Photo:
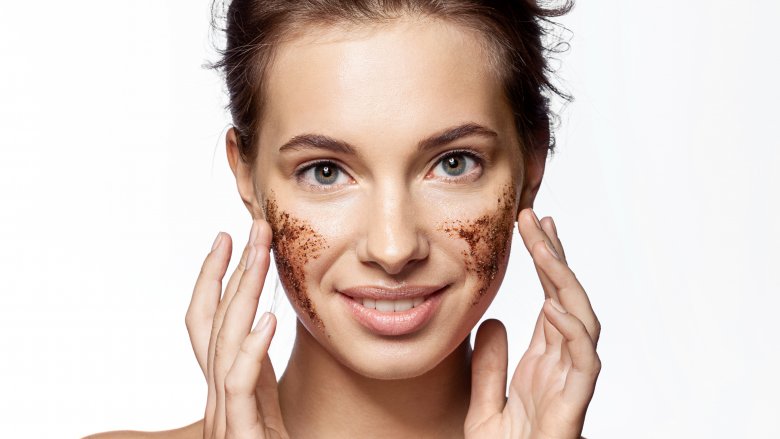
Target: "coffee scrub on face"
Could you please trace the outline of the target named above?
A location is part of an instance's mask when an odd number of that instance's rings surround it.
[[[450,220],[439,226],[438,230],[445,232],[451,237],[464,240],[470,249],[462,252],[466,262],[466,269],[477,276],[479,285],[472,302],[474,306],[480,301],[492,284],[510,247],[515,219],[515,191],[513,185],[506,185],[497,199],[496,209],[476,218],[464,220]]]
[[[317,313],[306,287],[305,267],[308,262],[319,257],[321,251],[328,247],[323,236],[316,232],[307,221],[296,218],[287,212],[279,210],[276,199],[271,196],[266,201],[264,206],[266,218],[272,230],[272,240],[271,247],[274,253],[278,273],[286,291],[290,294],[294,302],[310,319],[317,326],[324,329],[324,324]]]

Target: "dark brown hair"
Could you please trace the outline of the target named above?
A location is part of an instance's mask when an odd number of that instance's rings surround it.
[[[551,52],[559,52],[561,44],[544,45],[545,37],[554,26],[550,19],[565,14],[573,7],[570,0],[559,6],[546,7],[535,0],[231,0],[226,10],[223,1],[215,0],[212,10],[213,25],[224,20],[225,26],[226,47],[219,49],[222,58],[210,66],[223,71],[229,95],[229,107],[237,134],[242,160],[253,164],[257,153],[256,141],[262,115],[266,72],[279,42],[312,26],[387,22],[406,14],[428,16],[450,21],[477,31],[484,36],[488,55],[502,82],[506,96],[513,110],[518,136],[525,152],[532,148],[554,148],[554,136],[550,135],[547,142],[539,142],[550,131],[550,121],[555,119],[550,108],[550,97],[555,94],[567,102],[572,99],[552,83],[548,58]]]

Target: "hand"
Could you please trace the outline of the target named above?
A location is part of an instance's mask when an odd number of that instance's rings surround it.
[[[223,438],[288,438],[281,415],[275,374],[267,352],[276,327],[275,317],[270,313],[265,313],[251,333],[250,328],[256,314],[261,290],[269,267],[271,232],[269,225],[264,220],[254,220],[248,243],[221,299],[222,281],[227,269],[232,251],[232,242],[228,233],[220,233],[215,241],[214,247],[203,263],[185,319],[195,355],[208,383],[208,393],[203,432],[204,439]]]
[[[596,349],[601,328],[585,291],[569,268],[552,218],[545,218],[540,222],[531,209],[524,209],[518,216],[518,226],[525,245],[533,258],[545,295],[545,301],[537,321],[529,348],[520,361],[510,383],[508,398],[504,394],[507,377],[507,340],[505,327],[497,320],[486,320],[478,330],[472,360],[472,391],[470,405],[465,424],[466,438],[576,439],[581,437],[586,411],[592,397],[601,365]]]

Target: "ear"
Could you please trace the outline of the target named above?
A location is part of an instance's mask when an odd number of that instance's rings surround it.
[[[529,150],[524,160],[524,165],[525,169],[523,185],[518,212],[526,208],[532,207],[536,196],[541,185],[548,153],[548,148],[550,136],[549,126],[539,130],[535,135],[535,141]]]
[[[235,127],[231,127],[227,132],[226,139],[226,151],[229,164],[232,171],[236,179],[237,188],[241,198],[246,207],[249,211],[253,219],[262,217],[262,210],[258,202],[254,186],[253,169],[250,163],[245,162],[240,153],[239,146],[240,141],[237,135]]]

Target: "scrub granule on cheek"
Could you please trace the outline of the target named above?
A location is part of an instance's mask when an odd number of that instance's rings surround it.
[[[514,206],[515,194],[513,185],[506,185],[498,198],[496,210],[474,219],[446,221],[443,225],[439,226],[439,230],[447,233],[450,237],[462,239],[468,244],[470,250],[461,252],[465,259],[466,269],[477,275],[479,287],[471,304],[477,304],[487,291],[495,278],[506,255],[511,242],[514,225]]]
[[[304,313],[319,327],[324,328],[323,322],[318,315],[306,289],[305,266],[311,259],[316,259],[327,246],[324,238],[312,228],[308,222],[294,217],[287,212],[279,211],[276,199],[270,198],[265,202],[265,215],[271,227],[273,236],[271,247],[274,253],[277,269],[286,290],[291,293],[293,300]]]

